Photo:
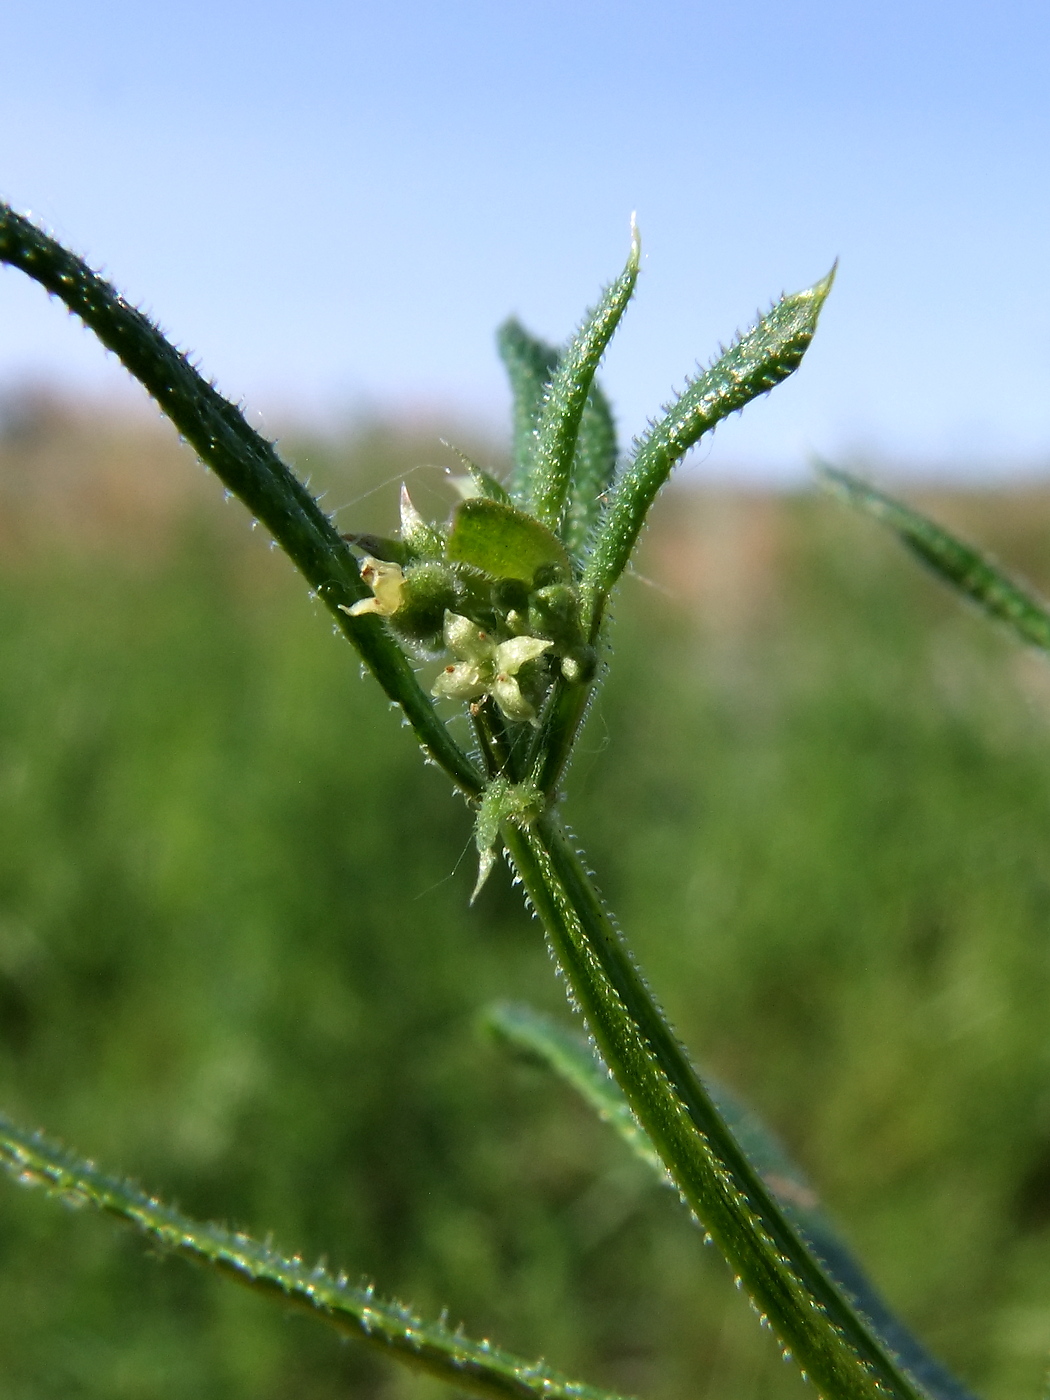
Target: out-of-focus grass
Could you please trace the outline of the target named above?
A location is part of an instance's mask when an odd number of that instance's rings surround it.
[[[561,1087],[498,1053],[474,1028],[477,1007],[508,995],[563,1009],[540,935],[501,876],[470,911],[470,823],[285,565],[181,450],[150,429],[116,426],[40,408],[10,420],[0,457],[0,1095],[4,1109],[183,1204],[379,1280],[382,1287],[593,1380],[659,1398],[789,1396],[804,1393],[697,1232]],[[998,1397],[1037,1393],[1050,1345],[1050,673],[929,582],[891,542],[829,501],[680,491],[663,501],[639,566],[659,587],[629,580],[616,605],[617,666],[588,724],[567,813],[676,1023],[699,1057],[773,1120],[892,1299],[964,1377]],[[226,1283],[150,1256],[118,1228],[6,1186],[0,1196],[0,1391],[14,1400],[422,1396],[433,1384],[395,1371]],[[299,444],[297,457],[338,506],[422,460],[453,461],[433,442],[376,431],[347,445]],[[940,499],[935,508],[1047,583],[1050,495]],[[389,528],[395,493],[390,485],[340,515],[347,527]],[[621,819],[627,807],[645,818],[629,843]],[[421,504],[440,476],[413,474]]]

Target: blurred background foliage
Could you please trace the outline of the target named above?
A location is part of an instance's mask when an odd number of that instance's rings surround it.
[[[180,1205],[377,1281],[381,1289],[593,1382],[652,1397],[791,1397],[805,1392],[682,1211],[560,1085],[496,1048],[477,1027],[487,1000],[516,997],[569,1016],[540,935],[503,872],[467,910],[474,869],[470,823],[284,561],[161,427],[34,397],[6,402],[0,436],[0,1105]],[[700,1061],[766,1115],[806,1168],[890,1299],[962,1376],[992,1397],[1035,1396],[1050,1354],[1050,670],[960,606],[874,527],[821,497],[719,491],[681,482],[665,495],[615,611],[616,665],[591,717],[571,781],[567,814],[672,1019]],[[9,1400],[422,1399],[440,1390],[223,1281],[152,1255],[121,1229],[5,1185],[0,1193],[0,1391]],[[447,499],[437,427],[370,425],[342,437],[282,444],[348,528],[389,529],[403,472],[422,508],[440,514]],[[1047,585],[1050,490],[920,495],[923,504]],[[498,453],[460,432],[460,444],[499,467]]]

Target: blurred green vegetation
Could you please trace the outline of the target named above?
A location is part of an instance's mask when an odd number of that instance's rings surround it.
[[[477,1011],[494,997],[523,999],[569,1016],[540,935],[503,872],[467,910],[474,869],[470,822],[290,570],[182,450],[150,424],[112,423],[40,403],[8,416],[0,445],[0,1106],[200,1216],[222,1219],[376,1281],[382,1289],[588,1380],[651,1397],[790,1397],[805,1391],[678,1205],[562,1087],[498,1049],[477,1030]],[[660,997],[698,1059],[766,1115],[807,1169],[888,1296],[948,1363],[991,1397],[1034,1396],[1044,1384],[1050,1339],[1050,670],[958,604],[875,529],[827,500],[676,488],[662,499],[638,565],[615,607],[616,665],[588,723],[566,810]],[[321,1400],[349,1395],[418,1400],[440,1390],[223,1281],[147,1253],[129,1232],[0,1183],[0,1392],[6,1399]],[[428,460],[455,462],[429,430],[398,434],[377,426],[344,441],[287,444],[347,528],[390,528],[400,473]],[[1050,492],[927,498],[924,502],[1044,583],[1050,582]],[[410,476],[420,507],[439,510],[440,470]]]

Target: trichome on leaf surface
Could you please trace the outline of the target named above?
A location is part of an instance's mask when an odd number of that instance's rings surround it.
[[[425,521],[403,488],[399,521],[388,537],[341,532],[277,454],[138,310],[80,260],[30,221],[0,204],[0,260],[20,269],[57,297],[116,354],[204,461],[285,549],[389,698],[398,704],[428,759],[441,767],[474,811],[481,886],[503,850],[546,934],[590,1042],[523,1007],[498,1006],[489,1013],[490,1026],[509,1045],[529,1052],[570,1083],[678,1193],[788,1354],[825,1397],[961,1398],[967,1394],[890,1312],[762,1125],[700,1077],[663,1015],[557,814],[561,784],[589,704],[608,659],[607,604],[627,566],[653,500],[677,463],[718,422],[796,371],[811,341],[835,271],[807,290],[785,296],[687,385],[621,460],[611,410],[594,375],[635,291],[641,249],[635,228],[626,265],[563,347],[552,348],[510,320],[498,334],[514,397],[514,467],[506,483],[466,459],[457,502],[447,522]],[[596,1397],[602,1393],[414,1314],[319,1268],[313,1271],[248,1238],[192,1221],[34,1134],[0,1119],[0,1156],[17,1180],[118,1216],[165,1246],[316,1315],[390,1355],[480,1395]],[[910,516],[889,517],[929,558],[934,535],[906,534]],[[465,714],[472,740],[465,748],[445,718]],[[417,669],[439,662],[424,686]]]

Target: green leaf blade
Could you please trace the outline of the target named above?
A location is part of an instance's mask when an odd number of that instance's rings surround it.
[[[361,551],[363,555],[383,561],[395,563],[401,566],[406,566],[414,561],[417,557],[409,545],[402,540],[365,533],[352,533],[346,532],[341,536],[355,549]]]
[[[487,1341],[475,1341],[438,1323],[421,1320],[399,1303],[381,1298],[371,1287],[354,1286],[320,1266],[310,1269],[297,1258],[288,1259],[247,1235],[190,1219],[127,1182],[103,1174],[91,1163],[81,1161],[39,1136],[21,1129],[0,1115],[0,1163],[19,1184],[39,1187],[72,1205],[93,1207],[130,1225],[163,1248],[221,1272],[238,1282],[317,1317],[343,1333],[363,1341],[401,1362],[489,1400],[619,1400],[608,1392],[566,1379],[542,1362],[531,1362],[506,1352]]]
[[[536,432],[535,450],[530,472],[530,504],[533,515],[554,532],[561,532],[582,418],[597,368],[635,290],[640,262],[640,244],[636,226],[632,225],[632,246],[624,271],[607,289],[560,356],[546,390]]]
[[[607,398],[596,380],[592,385],[582,415],[563,532],[566,547],[574,558],[581,559],[593,535],[602,511],[605,495],[614,475],[618,457],[618,446],[615,420]]]
[[[636,1118],[618,1085],[580,1036],[527,1005],[500,1002],[486,1008],[482,1023],[509,1047],[541,1063],[569,1085],[591,1108],[601,1120],[610,1124],[636,1157],[667,1185],[670,1181],[666,1169],[650,1138]]]
[[[559,350],[527,331],[516,318],[511,317],[497,331],[498,350],[509,377],[512,393],[513,452],[514,468],[511,480],[511,496],[520,505],[527,505],[530,493],[530,478],[536,443],[535,430],[545,393],[559,358]]]
[[[818,471],[831,490],[846,502],[888,526],[908,548],[953,589],[965,595],[990,617],[1007,625],[1022,642],[1050,653],[1050,606],[1025,585],[1013,579],[990,558],[911,507],[845,471],[820,462]]]
[[[547,567],[555,569],[566,580],[571,574],[570,562],[559,539],[534,518],[512,506],[479,495],[463,501],[456,509],[445,555],[450,561],[471,565],[498,579],[509,578],[519,579],[531,586],[537,570]]]
[[[798,368],[812,340],[820,313],[834,280],[835,268],[823,279],[805,291],[784,297],[705,371],[692,380],[666,414],[636,444],[633,457],[617,481],[585,571],[582,586],[586,611],[591,618],[592,641],[600,625],[605,599],[627,565],[653,500],[677,463],[698,440],[724,418],[785,379]]]

